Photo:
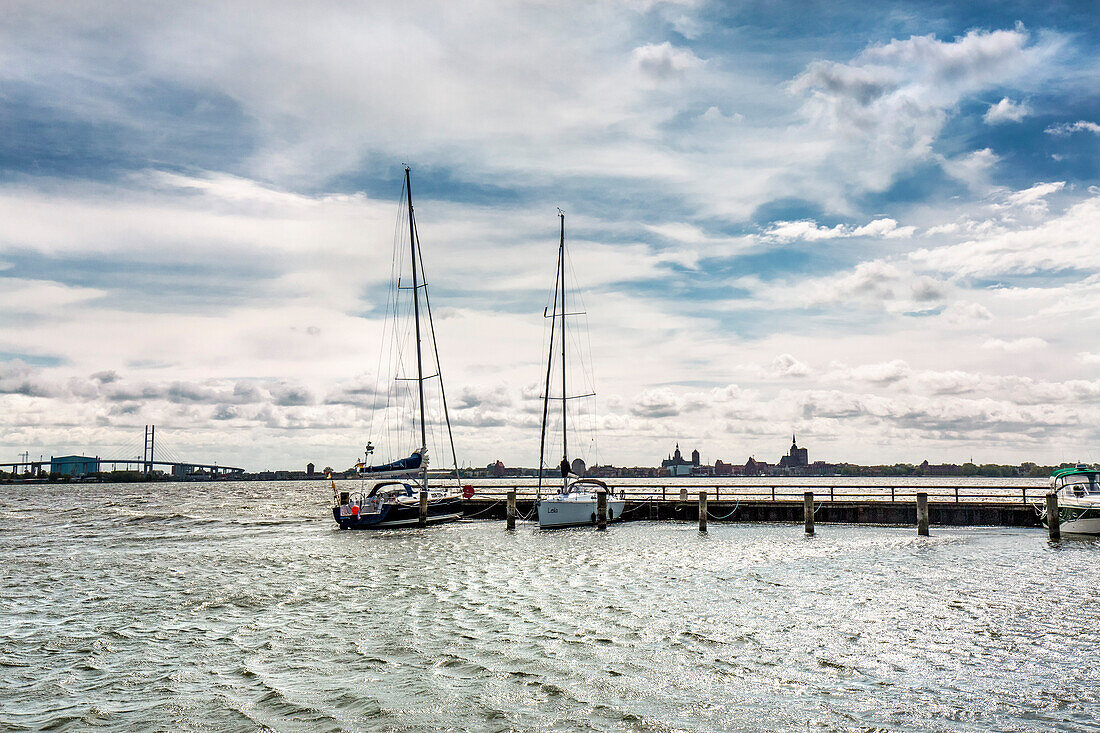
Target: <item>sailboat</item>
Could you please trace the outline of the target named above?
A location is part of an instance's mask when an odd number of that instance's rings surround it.
[[[398,323],[402,310],[400,299],[403,291],[411,291],[412,299],[411,315],[415,348],[416,376],[404,376],[397,364],[390,392],[396,391],[397,386],[416,382],[416,392],[408,394],[415,402],[414,414],[418,423],[418,441],[408,456],[377,465],[372,462],[373,444],[368,440],[363,459],[356,463],[356,472],[363,482],[359,491],[338,491],[333,483],[333,517],[341,529],[384,529],[427,525],[455,521],[462,516],[462,496],[454,489],[429,485],[428,414],[425,399],[425,383],[437,379],[443,419],[457,478],[457,461],[443,384],[426,282],[422,282],[423,260],[415,222],[409,166],[404,166],[404,197],[407,203],[407,210],[412,284],[410,288],[401,284],[399,261],[404,260],[401,243],[396,243],[394,258],[395,269],[392,320],[394,337],[390,344],[399,356],[404,353],[405,341],[398,336]],[[422,312],[426,317],[435,374],[425,375],[424,334],[422,330]],[[387,403],[383,418],[402,423],[401,428],[407,428],[406,412]],[[377,481],[368,490],[367,481]]]
[[[626,502],[622,497],[614,498],[606,483],[597,479],[584,477],[586,468],[581,458],[569,459],[568,401],[572,399],[593,397],[595,393],[569,395],[567,381],[567,318],[584,314],[566,312],[565,215],[559,208],[560,234],[552,311],[548,314],[544,308],[544,316],[551,319],[549,349],[544,389],[536,508],[540,528],[554,528],[597,524],[598,493],[606,493],[607,520],[612,522],[621,519]],[[548,420],[550,416],[550,403],[554,398],[561,401],[561,420],[562,458],[557,468],[562,483],[556,492],[543,498],[544,468],[546,456]],[[555,359],[560,356],[561,397],[551,398],[551,381]],[[555,348],[555,337],[560,344],[560,355]]]

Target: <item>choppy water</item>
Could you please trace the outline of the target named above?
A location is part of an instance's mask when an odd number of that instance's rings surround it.
[[[704,536],[691,523],[630,523],[600,533],[587,529],[541,532],[527,524],[509,534],[500,522],[468,522],[423,530],[360,534],[334,531],[323,485],[251,483],[0,488],[0,729],[225,730],[453,730],[794,731],[817,730],[1004,731],[1095,730],[1100,716],[1100,543],[1068,540],[1050,546],[1041,530],[934,528],[931,538],[917,538],[912,528],[824,525],[809,539],[798,525],[713,524]]]

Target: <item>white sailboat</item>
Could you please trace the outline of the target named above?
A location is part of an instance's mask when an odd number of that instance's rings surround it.
[[[401,308],[398,304],[402,291],[411,291],[411,311],[407,312],[414,328],[407,336],[415,342],[415,376],[404,375],[413,365],[403,363],[399,355],[394,370],[391,392],[400,384],[416,383],[416,392],[409,391],[410,401],[415,401],[415,409],[407,412],[399,410],[393,415],[388,404],[381,410],[385,418],[399,423],[393,451],[398,456],[407,456],[379,465],[371,463],[374,446],[368,440],[363,459],[356,464],[357,473],[364,482],[361,490],[338,492],[334,483],[332,515],[341,529],[383,529],[452,522],[462,517],[462,497],[456,488],[430,486],[429,469],[428,410],[425,399],[425,382],[438,379],[440,408],[432,418],[444,424],[457,479],[457,463],[426,284],[422,281],[423,263],[415,221],[411,190],[410,169],[405,166],[404,193],[407,203],[409,247],[412,287],[401,285],[400,266],[395,266],[392,319],[393,339],[398,354],[414,350],[402,348],[405,338],[398,335]],[[415,439],[405,417],[411,413],[419,428]],[[426,376],[424,366],[429,357],[434,361],[435,373]],[[395,245],[395,262],[404,261],[403,245]],[[426,355],[424,346],[425,336],[431,345],[430,353]],[[426,317],[427,332],[422,334],[422,320]],[[376,482],[368,489],[367,480]]]
[[[567,312],[566,303],[566,281],[564,212],[559,209],[560,236],[552,312],[543,316],[551,318],[550,341],[547,364],[540,443],[539,471],[536,508],[540,528],[554,528],[597,524],[598,493],[606,492],[607,521],[621,520],[626,503],[622,496],[614,497],[607,484],[596,479],[584,477],[585,465],[580,458],[569,461],[568,402],[573,399],[593,397],[594,393],[569,395],[567,381],[567,318],[584,314]],[[557,468],[562,483],[556,492],[543,497],[544,475],[547,441],[547,430],[550,402],[555,399],[561,402],[561,443],[562,458]],[[551,397],[551,380],[555,359],[560,356],[561,396],[556,398]],[[560,344],[560,353],[556,353],[555,336]]]

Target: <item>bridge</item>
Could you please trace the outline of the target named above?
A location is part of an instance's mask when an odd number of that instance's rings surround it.
[[[104,472],[104,467],[110,465],[112,471],[123,470],[151,475],[159,467],[165,467],[164,473],[179,478],[193,477],[197,475],[205,477],[219,477],[244,473],[244,468],[180,459],[162,445],[161,451],[169,454],[170,460],[158,460],[153,456],[156,445],[156,434],[155,425],[146,425],[141,457],[114,458],[82,455],[53,456],[48,460],[31,461],[28,451],[22,454],[22,461],[0,462],[0,471],[28,478],[44,478],[51,473],[61,473],[75,477]]]

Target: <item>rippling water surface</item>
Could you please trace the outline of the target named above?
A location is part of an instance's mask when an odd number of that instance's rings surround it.
[[[543,532],[524,524],[510,534],[500,522],[471,521],[424,530],[354,533],[335,531],[323,485],[245,483],[232,484],[0,486],[0,729],[245,730],[533,730],[726,731],[821,730],[1004,731],[1095,730],[1100,714],[1100,544],[1082,539],[1049,545],[1042,530],[933,528],[932,538],[918,538],[911,528],[823,525],[808,539],[796,525],[713,524],[705,536],[689,523],[630,522],[601,533],[588,529]]]

